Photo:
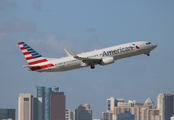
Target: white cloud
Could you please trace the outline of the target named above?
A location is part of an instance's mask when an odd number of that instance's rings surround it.
[[[37,28],[36,27],[35,23],[31,22],[24,22],[21,20],[17,18],[11,18],[11,19],[3,23],[0,23],[0,46],[4,46],[3,45],[8,43],[10,41],[15,41],[17,40],[16,36],[17,34],[17,37],[23,36],[27,33],[36,31]],[[26,39],[26,36],[25,37]]]
[[[17,8],[17,4],[16,6],[15,2],[10,2],[7,0],[0,0],[0,10],[3,10],[7,8]]]
[[[0,24],[0,32],[29,32],[37,30],[36,29],[36,25],[32,22],[30,22],[26,23],[21,20],[17,18],[13,18],[8,21]]]
[[[33,8],[37,10],[41,10],[42,2],[42,0],[33,0],[32,5]]]
[[[79,49],[76,45],[71,39],[67,39],[66,36],[57,36],[57,35],[53,33],[49,33],[47,34],[46,34],[42,36],[39,38],[34,39],[30,39],[28,45],[30,46],[31,44],[31,47],[39,49],[43,51],[45,52],[43,53],[50,53],[55,55],[57,53],[65,53],[64,50],[65,49],[67,49],[72,50],[70,49],[77,51],[75,50]]]

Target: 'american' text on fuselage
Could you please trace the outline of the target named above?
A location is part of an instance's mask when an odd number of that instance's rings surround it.
[[[103,56],[107,56],[120,53],[126,52],[134,49],[133,48],[132,46],[128,46],[130,47],[125,47],[121,48],[121,47],[118,49],[107,51],[103,51]]]

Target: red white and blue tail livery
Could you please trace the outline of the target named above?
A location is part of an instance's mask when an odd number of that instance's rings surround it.
[[[65,49],[65,53],[66,52],[68,56],[63,58],[46,58],[41,55],[25,43],[23,42],[18,42],[18,44],[25,58],[28,63],[28,65],[23,67],[30,69],[29,70],[31,71],[44,72],[57,72],[71,70],[75,69],[90,66],[92,70],[93,69],[95,68],[95,65],[102,65],[102,66],[114,63],[115,61],[116,60],[129,57],[138,55],[143,54],[147,54],[145,55],[149,56],[151,51],[155,48],[157,47],[157,45],[150,42],[143,41],[139,41],[137,42],[133,42],[119,45],[111,47],[101,49],[88,52],[80,54],[76,54],[72,51],[71,50],[69,51]]]
[[[18,42],[18,44],[25,58],[28,63],[29,66],[23,66],[26,67],[30,70],[33,71],[37,71],[45,69],[49,69],[50,67],[54,66],[54,65],[41,55],[29,46],[23,42]]]

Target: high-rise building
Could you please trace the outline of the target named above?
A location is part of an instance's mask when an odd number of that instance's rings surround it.
[[[38,99],[38,120],[49,120],[50,116],[49,112],[50,106],[50,97],[52,89],[50,88],[43,87],[41,86],[37,86],[36,89],[36,96]]]
[[[170,120],[170,118],[174,113],[174,94],[167,94],[161,93],[160,95],[159,93],[157,100],[158,106],[157,106],[160,112],[161,120]]]
[[[58,92],[52,92],[50,98],[50,120],[65,120],[65,97],[64,92],[60,92],[56,91]]]
[[[108,112],[113,111],[113,108],[118,105],[118,102],[124,102],[124,99],[116,99],[113,97],[111,97],[107,99],[106,105],[107,109],[106,107],[107,111]]]
[[[38,120],[50,120],[50,96],[53,91],[59,91],[59,88],[55,86],[51,87],[36,86],[36,96],[38,101],[37,106],[38,104]]]
[[[74,120],[74,116],[72,111],[67,109],[65,111],[65,120]]]
[[[15,120],[15,109],[0,109],[0,120],[6,119],[4,120],[8,119]]]
[[[33,112],[32,114],[33,110],[33,96],[30,94],[23,94],[21,93],[18,98],[18,120],[33,120]]]
[[[78,108],[75,109],[75,120],[92,120],[92,109],[91,111],[90,106],[87,102],[84,106],[80,104],[78,107]]]
[[[111,97],[107,99],[106,106],[107,112],[112,111],[115,106],[116,106],[116,102],[114,97]]]

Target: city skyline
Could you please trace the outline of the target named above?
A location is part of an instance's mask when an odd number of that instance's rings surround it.
[[[144,103],[137,102],[137,100],[136,99],[132,100],[128,100],[127,104],[124,99],[125,98],[114,98],[112,95],[111,97],[106,99],[106,112],[102,112],[101,114],[102,114],[100,118],[104,118],[107,119],[108,114],[110,116],[108,120],[112,120],[112,118],[116,119],[114,113],[115,115],[115,110],[117,111],[116,114],[119,110],[120,116],[124,116],[124,114],[130,116],[134,118],[133,114],[132,114],[126,112],[130,110],[133,111],[137,111],[136,109],[144,108],[144,113],[148,114],[148,112],[152,114],[155,113],[154,119],[161,120],[165,120],[167,119],[163,119],[164,114],[167,118],[173,117],[174,113],[174,94],[170,93],[166,94],[167,93],[159,93],[157,98],[158,104],[156,107],[152,99],[151,98],[147,98]],[[50,95],[50,103],[51,107],[53,104],[53,108],[48,109],[48,113],[50,110],[50,119],[52,115],[53,116],[58,119],[58,115],[62,120],[62,117],[67,119],[68,120],[72,118],[76,119],[75,115],[76,117],[76,111],[82,111],[82,113],[78,113],[77,115],[80,115],[79,118],[82,117],[85,113],[91,114],[91,120],[95,118],[93,117],[92,116],[92,109],[90,109],[90,104],[86,103],[85,105],[79,104],[79,106],[78,107],[73,109],[74,110],[74,115],[72,115],[73,113],[68,113],[72,111],[63,107],[67,106],[66,105],[64,92],[59,92],[59,87],[53,86],[52,87],[36,86],[36,89],[44,89],[42,88],[47,89],[51,88],[52,89],[52,93]],[[39,110],[39,104],[34,102],[40,101],[38,95],[35,98],[32,94],[28,93],[20,93],[18,99],[18,120],[29,119],[27,120],[34,119],[39,119],[41,118],[37,118],[42,110],[36,112],[36,110]],[[165,111],[166,110],[170,110],[170,115]],[[3,113],[5,112],[0,112],[3,115],[7,115]],[[55,111],[60,111],[57,113],[53,112]],[[11,110],[15,111],[15,109],[8,109]],[[56,101],[60,103],[57,104]],[[3,111],[6,110],[5,108]],[[29,118],[25,117],[28,116]],[[142,118],[145,119],[146,117]],[[37,99],[39,100],[35,100],[36,99]],[[63,112],[63,117],[62,115]]]
[[[100,118],[102,112],[106,110],[106,106],[102,106],[110,96],[114,96],[116,98],[124,98],[126,101],[130,99],[135,99],[139,102],[144,102],[149,96],[157,106],[157,95],[160,93],[173,93],[174,76],[173,71],[173,65],[174,59],[173,52],[174,36],[173,32],[174,28],[174,18],[173,14],[174,8],[174,1],[153,1],[149,0],[143,1],[104,1],[106,0],[96,1],[92,0],[88,1],[63,1],[51,0],[53,1],[39,0],[26,1],[20,0],[0,0],[0,13],[1,17],[0,22],[0,53],[1,57],[0,62],[0,96],[2,96],[0,100],[0,107],[5,108],[13,108],[17,109],[17,97],[21,92],[26,93],[30,93],[35,96],[35,92],[33,89],[37,86],[59,86],[66,96],[67,103],[66,107],[72,111],[80,102],[81,104],[90,103],[94,118]],[[153,51],[152,51],[150,56],[142,55],[116,61],[114,64],[102,67],[103,66],[97,66],[93,71],[89,68],[57,73],[35,73],[23,68],[22,65],[27,65],[27,64],[17,44],[19,41],[23,41],[27,43],[38,52],[47,57],[63,57],[67,56],[64,49],[73,50],[76,54],[84,52],[129,42],[138,41],[150,41],[157,44],[159,46]]]

